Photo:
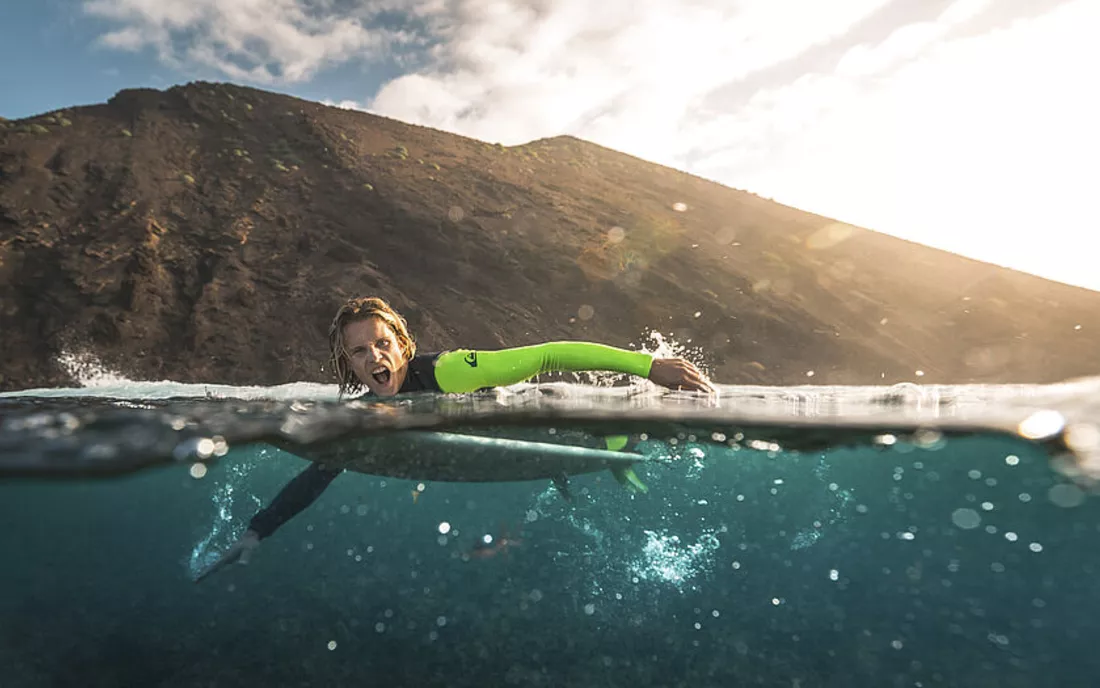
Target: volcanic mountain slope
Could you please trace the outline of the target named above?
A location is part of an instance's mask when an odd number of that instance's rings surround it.
[[[261,384],[330,379],[324,368],[328,324],[335,307],[348,295],[381,294],[407,315],[423,351],[459,346],[488,348],[578,337],[622,346],[639,345],[653,329],[697,350],[717,380],[727,383],[1045,382],[1100,372],[1100,294],[1017,273],[816,216],[566,136],[508,148],[366,114],[238,86],[197,82],[165,91],[123,90],[107,103],[0,123],[0,389],[71,384],[57,358],[86,351],[131,378]]]

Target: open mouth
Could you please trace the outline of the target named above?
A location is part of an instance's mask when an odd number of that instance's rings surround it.
[[[386,367],[380,367],[372,372],[372,377],[381,385],[387,385],[389,382],[391,377],[391,373]]]

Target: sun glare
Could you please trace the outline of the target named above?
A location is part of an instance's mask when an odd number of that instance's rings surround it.
[[[957,253],[1100,291],[1100,273],[1080,241],[1100,229],[1100,211],[1094,201],[1095,164],[1100,157],[1100,101],[1090,87],[1092,65],[1100,64],[1100,46],[1089,27],[1100,26],[1100,4],[1081,0],[1047,15],[981,36],[946,41],[892,74],[883,84],[860,93],[797,138],[783,156],[746,186],[782,202]]]

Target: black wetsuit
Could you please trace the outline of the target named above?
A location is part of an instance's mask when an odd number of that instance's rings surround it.
[[[284,487],[270,504],[253,517],[249,525],[249,530],[254,531],[262,539],[268,537],[281,526],[315,501],[344,468],[327,468],[324,464],[314,462]],[[409,361],[406,377],[398,393],[425,392],[438,392],[442,391],[435,378],[433,367],[439,353],[417,355]]]

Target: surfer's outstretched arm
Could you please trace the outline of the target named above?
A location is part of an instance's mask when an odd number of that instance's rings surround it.
[[[256,514],[249,523],[248,530],[254,532],[260,540],[271,535],[282,525],[313,503],[343,469],[331,469],[320,463],[312,463],[282,489],[269,505]]]
[[[456,350],[441,354],[436,361],[434,370],[435,378],[441,390],[448,393],[461,393],[492,387],[516,384],[542,373],[566,371],[607,371],[631,374],[647,378],[666,387],[713,392],[713,387],[692,363],[678,358],[656,358],[650,354],[630,351],[595,343],[566,341],[492,351]]]
[[[330,469],[319,463],[313,463],[287,484],[278,494],[269,506],[257,513],[250,522],[248,528],[239,541],[235,543],[214,563],[197,576],[194,582],[199,582],[214,573],[236,562],[247,565],[252,551],[258,547],[261,540],[271,535],[282,525],[314,502],[343,469]]]

